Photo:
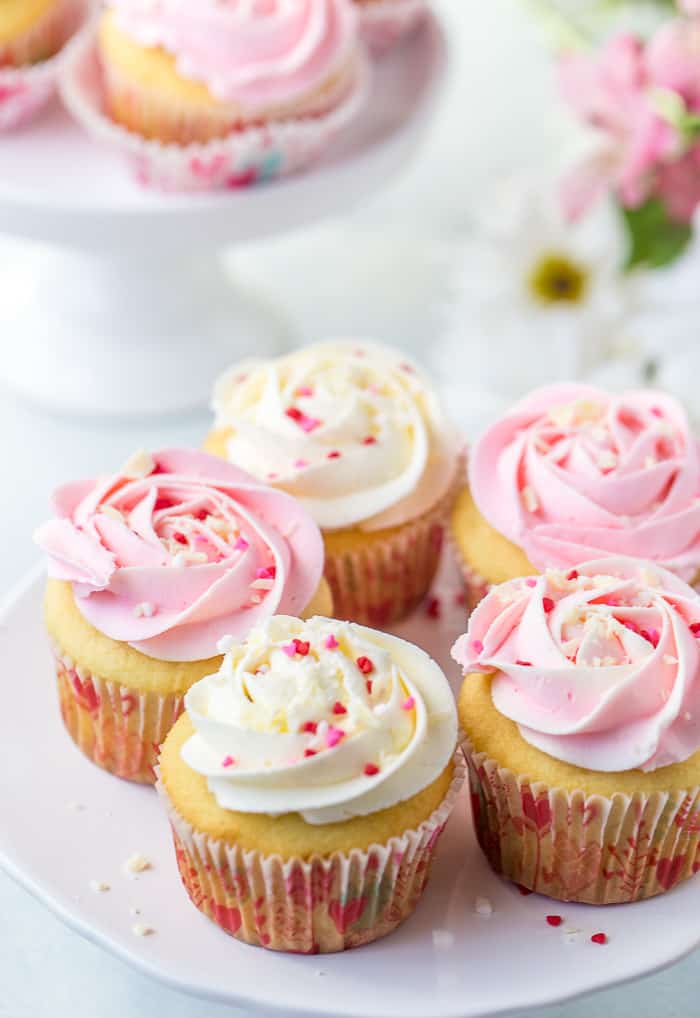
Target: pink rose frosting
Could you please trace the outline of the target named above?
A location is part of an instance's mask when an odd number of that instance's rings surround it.
[[[552,571],[534,578],[513,580],[493,589],[472,614],[467,633],[453,646],[453,656],[467,672],[495,672],[491,689],[495,709],[517,723],[524,740],[553,757],[592,770],[611,772],[638,768],[647,771],[686,760],[700,748],[700,597],[675,575],[652,564],[629,558],[610,558],[587,563],[568,573]]]
[[[486,431],[473,448],[470,465],[470,485],[477,507],[491,525],[523,549],[536,568],[573,566],[583,560],[604,555],[624,554],[656,560],[687,580],[693,580],[700,568],[700,460],[697,442],[690,432],[685,412],[677,400],[653,390],[629,392],[617,395],[578,384],[559,384],[537,390],[516,405],[512,411]]]
[[[115,11],[119,27],[142,45],[162,47],[175,57],[178,69],[183,76],[204,82],[214,96],[224,101],[236,102],[251,112],[282,102],[293,101],[321,84],[349,55],[357,37],[356,14],[349,0],[180,0],[110,0],[109,7]]]
[[[54,495],[56,518],[39,528],[34,539],[49,554],[49,576],[72,583],[79,611],[97,629],[114,640],[126,642],[144,654],[167,661],[188,661],[213,657],[224,635],[243,639],[251,629],[275,614],[299,615],[311,601],[322,577],[323,547],[320,532],[310,516],[293,498],[264,486],[236,467],[203,453],[178,449],[136,454],[119,473],[96,481],[78,481],[61,487]]]

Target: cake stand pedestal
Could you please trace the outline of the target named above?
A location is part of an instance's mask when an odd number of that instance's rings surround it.
[[[367,107],[320,162],[303,175],[237,192],[169,196],[140,188],[118,154],[95,145],[56,103],[43,118],[22,131],[0,137],[0,234],[41,243],[1,246],[0,336],[4,339],[0,379],[30,400],[52,409],[73,414],[131,416],[188,410],[205,405],[214,377],[235,359],[278,349],[291,341],[294,333],[273,301],[244,291],[224,267],[220,250],[297,229],[348,211],[396,178],[428,128],[446,65],[446,42],[438,21],[430,16],[413,36],[378,65]]]

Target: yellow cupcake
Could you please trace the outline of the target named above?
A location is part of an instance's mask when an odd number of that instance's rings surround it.
[[[168,450],[154,454],[138,453],[110,479],[66,485],[55,494],[57,518],[40,528],[35,538],[48,554],[50,578],[46,591],[45,618],[55,657],[61,710],[68,733],[91,760],[117,776],[151,784],[160,745],[183,708],[183,696],[193,684],[217,670],[221,661],[221,642],[244,637],[249,628],[282,607],[306,615],[332,612],[332,597],[323,576],[323,547],[318,529],[302,508],[286,495],[250,483],[253,479],[200,452]]]
[[[433,851],[461,784],[462,768],[453,762],[457,715],[445,676],[421,650],[392,637],[348,623],[317,617],[306,623],[279,615],[228,654],[218,675],[196,684],[186,696],[187,710],[167,737],[160,759],[160,789],[170,818],[182,880],[195,905],[228,932],[249,943],[296,952],[329,952],[357,946],[389,933],[411,913],[425,886]],[[368,710],[382,723],[367,726]]]
[[[469,768],[475,824],[480,844],[493,868],[519,885],[557,899],[602,904],[629,902],[662,893],[700,869],[700,738],[693,715],[700,707],[700,654],[694,644],[700,628],[700,597],[671,574],[634,559],[611,559],[580,565],[571,580],[550,569],[537,579],[517,580],[494,587],[473,615],[467,632],[452,651],[466,672],[458,703],[460,726],[466,734],[465,751]]]
[[[289,21],[301,17],[301,12],[252,18],[237,8],[218,6],[206,0],[185,11],[182,5],[161,5],[158,9],[138,11],[122,9],[119,0],[111,0],[98,29],[98,41],[110,114],[116,122],[147,138],[174,144],[204,143],[250,125],[319,115],[335,107],[353,89],[358,67],[353,20],[341,0],[331,0],[319,15],[330,20],[319,40],[311,39],[307,48],[304,34],[308,27],[303,22],[294,30],[303,34],[296,42],[306,66],[287,70],[292,53],[281,52],[280,45],[288,45]],[[145,44],[143,39],[158,40],[158,44]],[[281,43],[274,44],[278,32]]]
[[[336,616],[385,627],[409,614],[427,594],[436,570],[445,527],[461,478],[461,444],[428,380],[401,353],[379,345],[342,340],[316,344],[274,361],[253,362],[231,369],[217,384],[214,401],[217,419],[203,447],[297,497],[315,518],[323,533],[326,552],[326,577],[332,589]]]
[[[19,67],[41,62],[55,55],[63,46],[75,29],[82,5],[76,0],[4,0],[0,5],[0,67]]]

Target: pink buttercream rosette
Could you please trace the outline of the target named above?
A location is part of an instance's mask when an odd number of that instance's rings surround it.
[[[78,30],[90,11],[92,0],[67,0],[57,6],[55,13],[50,17],[43,19],[32,34],[31,47],[44,46],[47,51],[58,51],[55,56],[40,62],[17,66],[3,66],[2,55],[0,51],[0,132],[20,127],[32,120],[47,104],[55,93],[60,70],[69,53],[69,46],[63,45]]]
[[[322,155],[362,109],[370,92],[370,64],[362,53],[358,51],[355,81],[347,94],[329,111],[312,117],[275,121],[234,131],[228,136],[205,143],[182,146],[145,139],[114,122],[106,112],[102,70],[92,32],[74,48],[62,71],[60,85],[62,98],[75,119],[97,140],[123,153],[127,157],[139,184],[169,192],[232,190],[295,174],[307,168]]]
[[[491,692],[494,708],[517,724],[522,739],[550,757],[589,771],[608,773],[653,771],[689,760],[700,748],[700,599],[688,585],[657,565],[625,557],[588,562],[565,574],[550,570],[540,577],[513,580],[492,589],[471,616],[468,632],[457,641],[452,653],[466,673],[492,673]],[[660,893],[700,869],[700,787],[678,788],[670,777],[668,791],[602,796],[548,786],[535,775],[517,775],[467,742],[464,747],[469,767],[476,826],[480,842],[494,869],[524,886],[558,898],[599,903],[630,901]]]
[[[468,481],[477,507],[490,524],[523,550],[536,568],[572,568],[580,561],[604,555],[631,555],[652,559],[692,583],[700,570],[700,454],[682,406],[670,396],[649,389],[615,395],[575,383],[540,388],[521,401],[510,413],[488,429],[471,450]]]
[[[426,15],[428,7],[425,0],[372,0],[357,5],[360,12],[360,31],[363,39],[375,56],[382,56],[390,50],[403,38],[417,27]]]
[[[291,497],[264,486],[239,469],[213,456],[188,450],[167,450],[137,458],[135,467],[99,481],[74,482],[59,489],[54,496],[56,518],[37,530],[36,540],[49,556],[49,576],[72,583],[78,608],[89,623],[112,640],[125,642],[144,655],[168,661],[192,661],[212,658],[222,637],[244,638],[250,630],[274,614],[299,615],[311,601],[320,581],[323,556],[321,533],[305,510]]]

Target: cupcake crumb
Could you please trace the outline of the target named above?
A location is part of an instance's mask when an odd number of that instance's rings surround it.
[[[455,944],[455,936],[451,931],[443,929],[435,929],[432,934],[433,944],[437,950],[448,950]]]
[[[111,890],[111,886],[106,882],[93,879],[90,882],[90,886],[92,890],[96,893],[103,893],[107,892]]]
[[[575,943],[579,940],[582,930],[572,927],[566,927],[562,934],[562,939],[564,943],[569,944]]]
[[[493,913],[493,906],[488,898],[477,896],[474,903],[474,911],[479,915],[483,917],[490,917]]]
[[[132,926],[132,932],[135,936],[140,937],[146,937],[155,934],[156,931],[151,927],[143,924],[137,923]]]
[[[130,914],[135,917],[140,915],[141,913],[141,909],[135,906],[131,906],[129,910]]]
[[[130,876],[135,877],[139,874],[152,868],[151,862],[141,854],[137,852],[131,855],[125,862],[123,866],[124,871]]]

